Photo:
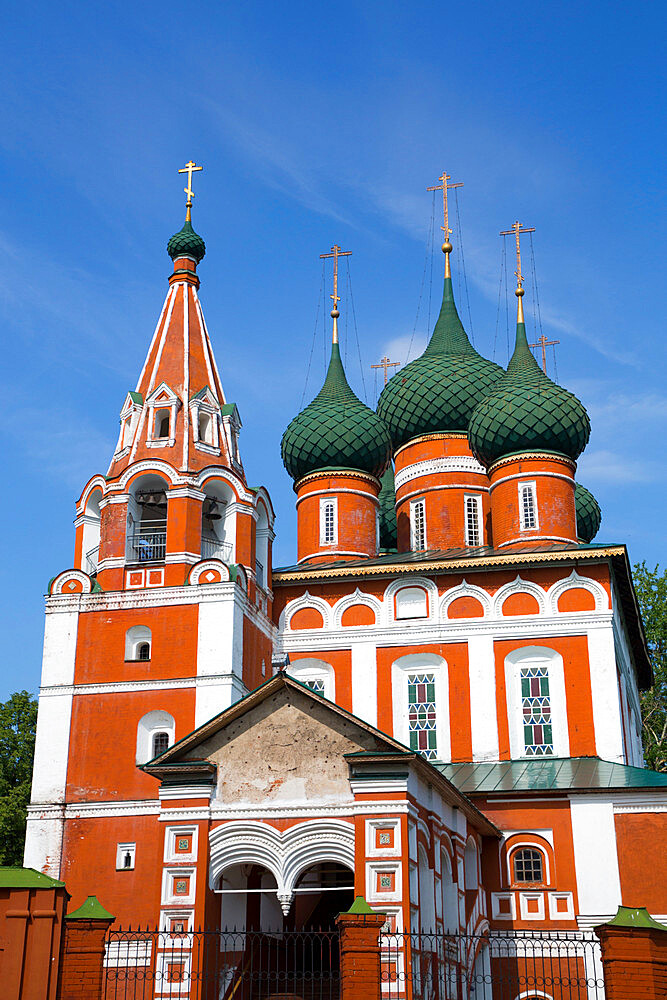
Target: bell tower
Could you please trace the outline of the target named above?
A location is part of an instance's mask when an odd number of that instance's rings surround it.
[[[207,248],[192,226],[192,175],[202,169],[190,161],[182,172],[187,173],[185,223],[166,245],[173,265],[162,309],[135,387],[127,392],[121,408],[118,440],[106,474],[91,477],[76,505],[74,567],[55,575],[49,586],[33,786],[25,863],[59,878],[62,845],[67,840],[64,807],[70,793],[104,801],[129,792],[138,799],[154,795],[153,782],[137,767],[263,682],[271,671],[272,627],[271,553],[274,513],[267,490],[248,486],[239,448],[241,421],[236,405],[226,398],[200,301],[198,268]],[[109,766],[108,751],[113,741],[115,766]]]

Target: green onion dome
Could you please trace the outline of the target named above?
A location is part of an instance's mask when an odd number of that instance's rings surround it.
[[[590,433],[590,421],[583,405],[576,396],[552,381],[542,370],[531,353],[526,337],[525,323],[521,321],[517,323],[516,346],[505,375],[488,398],[481,402],[472,416],[468,430],[469,441],[474,454],[487,467],[500,458],[513,454],[529,451],[548,451],[576,460],[587,444]]]
[[[380,549],[387,551],[396,551],[397,545],[397,524],[395,504],[396,500],[395,490],[394,472],[391,463],[381,478],[381,488],[379,496],[379,527]]]
[[[588,543],[593,539],[599,530],[602,518],[601,508],[592,493],[579,483],[575,483],[575,501],[577,536],[581,540]]]
[[[446,277],[441,310],[428,346],[422,355],[398,371],[388,383],[379,398],[377,411],[387,426],[395,449],[416,437],[427,433],[467,430],[469,420],[475,407],[488,395],[503,373],[499,366],[481,356],[470,343],[457,312],[454,300],[451,277]]]
[[[391,456],[391,442],[386,427],[376,413],[358,399],[348,384],[341,360],[338,343],[333,343],[330,362],[323,387],[313,401],[291,421],[283,435],[281,446],[281,454],[286,470],[295,481],[315,471],[326,470],[356,470],[380,477],[386,468]]]
[[[205,242],[194,230],[191,223],[188,212],[183,228],[169,239],[167,246],[167,251],[173,261],[179,257],[193,257],[197,264],[201,261],[204,256],[206,251]]]

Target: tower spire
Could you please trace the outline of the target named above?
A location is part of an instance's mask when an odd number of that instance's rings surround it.
[[[338,327],[337,322],[340,314],[338,308],[338,301],[341,299],[337,292],[338,286],[338,258],[342,256],[347,256],[351,255],[352,251],[342,251],[339,245],[334,244],[329,253],[321,254],[319,259],[326,259],[333,258],[334,265],[333,274],[333,294],[330,296],[333,301],[333,308],[330,314],[333,320],[332,340],[332,344],[338,344]]]
[[[505,236],[510,235],[514,232],[516,244],[517,269],[515,273],[517,280],[517,287],[515,293],[518,299],[517,310],[517,323],[524,323],[524,315],[522,302],[522,298],[525,293],[523,286],[523,277],[521,263],[520,234],[535,232],[535,227],[525,227],[517,220],[508,231],[501,231],[500,235]]]
[[[445,278],[451,278],[450,259],[450,254],[453,248],[449,238],[452,232],[448,223],[448,198],[447,194],[448,190],[464,186],[462,182],[449,183],[451,177],[444,169],[442,175],[438,178],[441,183],[435,186],[427,187],[427,191],[437,191],[441,190],[443,193],[443,207],[444,225],[440,227],[445,234],[442,246],[442,250],[445,255]]]

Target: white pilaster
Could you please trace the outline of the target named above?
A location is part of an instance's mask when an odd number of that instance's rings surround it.
[[[608,628],[595,628],[587,631],[596,751],[599,757],[605,760],[624,763],[623,736],[616,662],[612,627],[610,622]]]
[[[580,915],[614,915],[621,901],[620,877],[618,862],[613,802],[597,796],[571,796],[570,804],[575,866]]]
[[[217,601],[199,604],[198,621],[197,675],[195,707],[195,728],[201,725],[239,699],[247,691],[242,681],[243,659],[243,598],[239,588],[234,584],[229,584],[229,590]]]
[[[471,723],[472,737],[472,756],[474,761],[499,760],[499,745],[496,694],[496,685],[493,637],[488,635],[470,636],[468,642]]]
[[[351,643],[352,706],[352,711],[354,715],[372,725],[377,726],[377,653],[375,641],[361,641]]]

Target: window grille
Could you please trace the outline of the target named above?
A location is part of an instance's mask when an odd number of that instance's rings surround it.
[[[150,643],[144,642],[140,643],[137,649],[137,659],[141,661],[146,661],[150,660]]]
[[[320,504],[320,544],[335,544],[337,540],[336,509],[337,505],[335,500],[323,500]]]
[[[465,496],[465,542],[467,546],[479,546],[481,542],[480,509],[480,497],[476,496]]]
[[[414,502],[411,506],[412,522],[412,551],[422,551],[426,549],[426,533],[425,510],[425,501],[422,499]]]
[[[321,678],[312,678],[304,681],[305,685],[307,686],[319,694],[324,696],[325,690],[324,680]]]
[[[522,667],[520,673],[524,739],[525,752],[527,756],[543,756],[553,754],[553,743],[548,670],[548,666],[533,666],[531,667]]]
[[[516,851],[513,855],[513,875],[515,883],[528,884],[543,883],[544,877],[543,855],[539,850],[526,848]]]
[[[165,732],[156,732],[153,737],[153,758],[165,751],[169,748],[169,734]]]
[[[530,483],[525,483],[520,485],[519,489],[520,511],[520,521],[522,530],[534,529],[538,527],[536,501],[534,484]]]
[[[437,759],[436,707],[435,696],[435,675],[430,673],[412,675],[408,680],[408,715],[410,742],[410,746],[412,750],[420,753],[428,759]]]

